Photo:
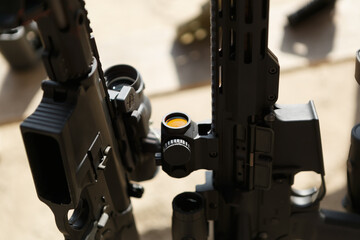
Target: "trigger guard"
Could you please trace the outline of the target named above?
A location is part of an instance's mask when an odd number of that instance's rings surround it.
[[[326,190],[324,177],[322,174],[321,179],[321,185],[319,189],[317,187],[313,187],[308,189],[300,190],[292,188],[291,189],[291,198],[290,196],[291,203],[297,207],[302,208],[308,207],[314,205],[318,203],[322,200],[325,195]]]

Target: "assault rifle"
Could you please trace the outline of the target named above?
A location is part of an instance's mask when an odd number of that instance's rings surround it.
[[[188,192],[178,195],[173,202],[173,239],[206,239],[207,234],[218,239],[357,239],[360,232],[360,219],[358,215],[348,214],[319,209],[319,204],[325,193],[324,171],[318,118],[312,101],[302,105],[275,105],[278,95],[279,65],[276,57],[268,48],[269,0],[219,1],[213,0],[211,8],[212,58],[212,88],[213,108],[212,123],[196,124],[184,113],[172,113],[165,117],[162,123],[162,140],[163,152],[156,157],[162,164],[163,170],[173,177],[183,177],[198,169],[209,169],[205,185],[198,186],[195,193]],[[312,171],[320,175],[322,183],[319,189],[299,190],[292,189],[295,174],[303,171]]]
[[[242,240],[259,239],[357,239],[360,235],[360,219],[358,215],[342,213],[319,209],[319,204],[325,193],[324,170],[318,117],[313,102],[301,105],[277,105],[279,74],[279,65],[276,57],[268,48],[269,0],[219,1],[211,0],[212,98],[213,104],[212,123],[195,124],[185,113],[172,113],[166,116],[162,123],[162,141],[163,152],[157,155],[157,159],[162,165],[163,170],[173,177],[183,177],[198,169],[209,169],[205,185],[197,186],[196,193],[188,192],[177,195],[173,201],[173,239],[205,239],[209,235],[217,239],[237,239]],[[313,171],[321,176],[321,186],[317,189],[301,190],[292,189],[295,174],[304,171]],[[353,180],[351,195],[355,204],[359,199],[354,197],[354,186],[360,186]],[[352,165],[357,169],[354,151],[351,155]],[[355,172],[350,172],[349,179],[355,180]],[[358,134],[353,134],[353,139],[359,139]]]
[[[59,0],[1,2],[1,27],[14,27],[31,19],[36,19],[44,45],[44,63],[51,80],[43,82],[44,97],[36,111],[22,123],[21,128],[28,157],[39,198],[50,207],[54,214],[58,228],[67,239],[139,239],[131,211],[130,196],[140,197],[143,190],[130,181],[150,179],[156,171],[155,160],[170,176],[181,178],[198,169],[208,169],[206,184],[198,186],[196,191],[179,194],[173,201],[173,239],[219,239],[223,240],[234,239],[244,240],[257,239],[357,239],[360,234],[360,218],[357,214],[341,213],[319,209],[319,204],[325,193],[324,171],[318,119],[313,102],[301,105],[277,105],[279,70],[279,65],[275,56],[268,48],[269,0],[211,0],[212,66],[212,122],[196,124],[186,113],[175,112],[163,117],[160,144],[149,129],[150,104],[142,92],[144,85],[137,71],[127,65],[114,66],[103,74],[95,42],[92,36],[83,1]],[[349,156],[349,201],[354,210],[358,212],[359,193],[357,168],[359,134],[356,127],[353,132],[352,149]],[[303,171],[312,171],[320,174],[322,181],[320,188],[303,191],[292,190],[295,174]],[[68,218],[68,212],[74,208],[72,216]]]
[[[21,124],[21,130],[38,196],[54,213],[57,226],[66,239],[139,239],[133,217],[130,196],[141,197],[143,190],[140,186],[131,182],[151,179],[157,170],[153,154],[159,149],[159,142],[149,129],[149,122],[151,107],[148,98],[143,94],[144,84],[140,75],[133,67],[125,65],[116,65],[103,73],[96,46],[83,1],[65,0],[61,1],[37,0],[35,1],[1,1],[0,23],[3,28],[12,28],[32,20],[36,21],[44,45],[43,61],[50,79],[41,83],[44,94],[41,102],[36,111]]]

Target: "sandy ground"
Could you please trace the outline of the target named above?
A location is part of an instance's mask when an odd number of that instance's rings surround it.
[[[360,3],[354,0],[340,1],[333,20],[329,22],[322,22],[317,31],[309,24],[298,30],[309,37],[295,38],[304,36],[285,27],[275,28],[284,25],[284,19],[279,15],[304,2],[290,3],[283,0],[273,0],[275,23],[271,27],[275,33],[271,33],[270,46],[278,56],[282,67],[280,82],[280,93],[278,103],[304,103],[313,98],[319,116],[326,172],[327,194],[322,203],[322,207],[342,211],[341,200],[345,194],[346,180],[346,161],[349,147],[350,131],[353,125],[359,121],[359,88],[354,78],[354,54],[360,41],[359,32],[354,29],[358,24],[350,24],[360,17],[354,13],[359,9]],[[93,0],[88,3],[90,9],[95,9],[92,20],[99,47],[105,67],[119,58],[144,70],[143,76],[147,84],[147,90],[153,106],[153,126],[158,128],[163,115],[172,111],[183,111],[188,113],[195,122],[210,118],[211,106],[209,79],[205,77],[195,84],[201,87],[191,88],[187,85],[182,85],[171,52],[175,33],[174,26],[197,14],[195,10],[176,15],[182,9],[186,9],[186,5],[182,1],[174,0],[171,4],[166,0],[138,1],[105,1],[101,6]],[[0,102],[0,203],[2,209],[0,216],[0,239],[16,240],[20,239],[35,240],[63,239],[55,225],[51,211],[37,199],[35,190],[26,157],[19,129],[19,125],[23,118],[33,111],[41,98],[38,83],[47,76],[41,65],[24,72],[15,72],[9,69],[4,60],[0,59],[0,77],[1,81]],[[160,172],[156,178],[143,184],[146,191],[142,199],[133,199],[135,217],[137,221],[138,229],[144,240],[161,240],[170,239],[171,209],[171,202],[174,196],[185,190],[194,190],[194,186],[204,181],[203,171],[198,171],[183,179],[173,179]],[[108,20],[117,16],[119,24],[102,28],[101,21]],[[112,2],[120,12],[101,17],[106,12],[112,10]],[[204,1],[194,1],[193,9],[198,9]],[[135,13],[127,9],[137,9],[137,18],[131,18]],[[156,15],[154,22],[148,21],[146,17]],[[127,26],[116,35],[117,27]],[[173,21],[163,22],[169,16],[173,16]],[[105,34],[110,27],[114,34]],[[187,72],[197,69],[185,68]],[[318,34],[319,38],[315,38],[314,31]],[[138,29],[145,26],[145,30]]]

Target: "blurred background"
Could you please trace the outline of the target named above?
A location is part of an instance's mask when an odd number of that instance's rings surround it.
[[[172,111],[182,111],[188,113],[195,122],[211,118],[209,29],[206,0],[136,0],[132,1],[118,0],[107,0],[101,1],[87,0],[87,7],[104,69],[116,64],[123,63],[130,64],[139,70],[146,84],[145,93],[151,98],[153,110],[152,116],[154,128],[160,128],[160,121],[165,114]],[[319,115],[326,173],[327,195],[322,203],[322,207],[342,211],[341,201],[346,192],[346,163],[350,142],[350,131],[354,124],[359,122],[359,88],[354,78],[355,53],[360,47],[360,32],[358,26],[360,19],[360,2],[356,0],[338,0],[335,9],[324,11],[293,29],[288,25],[287,16],[305,4],[309,0],[271,0],[269,47],[278,58],[281,66],[279,98],[278,103],[304,103],[313,98]],[[23,119],[34,111],[42,96],[40,82],[47,77],[41,62],[27,69],[19,70],[12,69],[4,58],[0,58],[0,203],[1,208],[0,221],[0,233],[2,239],[14,240],[21,239],[34,240],[63,239],[56,227],[52,213],[45,205],[38,200],[25,153],[19,129],[19,125]],[[144,240],[157,239],[170,239],[171,209],[171,202],[174,196],[181,192],[188,190],[193,191],[196,184],[204,183],[204,171],[198,171],[183,179],[172,179],[160,171],[156,178],[142,184],[145,188],[145,193],[142,199],[134,199],[133,204],[138,228]]]

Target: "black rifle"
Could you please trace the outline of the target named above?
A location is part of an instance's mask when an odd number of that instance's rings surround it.
[[[325,193],[324,172],[318,119],[312,102],[302,105],[276,105],[278,90],[279,67],[276,57],[267,48],[268,32],[269,0],[211,0],[213,114],[211,123],[196,124],[184,113],[172,113],[164,117],[162,125],[161,152],[158,143],[149,129],[150,104],[142,92],[144,85],[136,70],[126,65],[114,66],[103,74],[94,39],[90,36],[91,31],[83,1],[66,0],[60,1],[1,1],[0,23],[3,28],[13,27],[35,18],[38,24],[44,45],[44,62],[51,80],[43,82],[44,98],[34,114],[24,121],[21,127],[25,145],[39,198],[52,209],[59,229],[67,239],[138,239],[129,196],[141,196],[143,190],[129,181],[150,179],[156,171],[154,156],[155,151],[157,162],[171,176],[180,178],[186,176],[196,169],[208,169],[206,185],[198,186],[196,193],[188,192],[178,195],[173,202],[173,239],[204,239],[208,237],[222,240],[233,239],[357,239],[360,234],[360,219],[358,215],[319,210],[319,204]],[[313,171],[321,175],[322,183],[320,188],[307,191],[296,191],[291,188],[295,174],[304,171]],[[359,169],[356,164],[358,135],[356,129],[349,163],[352,167],[348,173],[351,184],[349,199],[355,208],[358,197],[356,175]],[[71,218],[66,216],[74,209]]]
[[[198,169],[209,169],[205,185],[197,186],[196,192],[186,192],[175,197],[173,201],[173,223],[172,234],[174,240],[189,239],[205,239],[209,236],[216,239],[226,240],[275,239],[358,239],[360,235],[360,215],[350,214],[319,209],[319,204],[325,193],[324,170],[318,117],[313,102],[297,105],[277,105],[279,73],[279,65],[276,57],[268,48],[269,0],[231,0],[225,1],[211,0],[212,86],[212,123],[195,124],[185,113],[175,112],[165,116],[162,125],[162,152],[157,154],[157,161],[170,176],[181,178]],[[321,185],[318,189],[300,190],[292,189],[295,175],[304,171],[313,171],[321,176]],[[359,169],[356,156],[359,148],[354,146],[351,155],[349,164],[354,170],[349,172],[352,202],[358,206],[359,186]],[[360,133],[353,133],[354,144],[358,141]]]
[[[41,102],[36,111],[21,124],[21,130],[38,196],[54,213],[57,226],[67,239],[139,239],[132,212],[130,197],[141,197],[144,190],[141,186],[131,183],[131,180],[140,181],[152,178],[156,172],[154,154],[160,147],[159,141],[149,129],[149,122],[151,107],[148,98],[143,94],[144,84],[138,72],[132,67],[125,65],[116,65],[103,73],[96,47],[83,1],[66,0],[60,1],[1,1],[1,12],[0,16],[2,28],[13,28],[32,19],[36,20],[44,47],[43,61],[50,79],[41,83],[44,94]]]

